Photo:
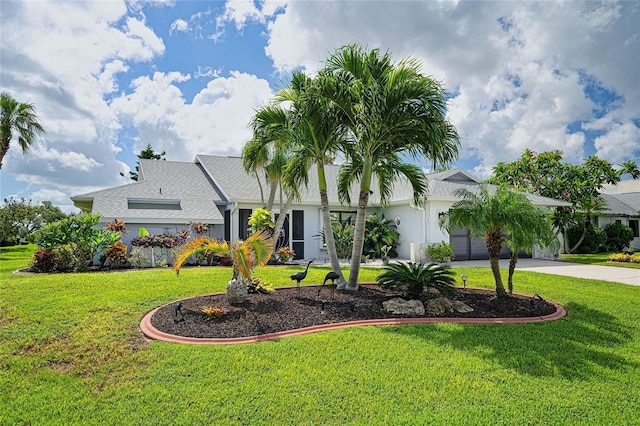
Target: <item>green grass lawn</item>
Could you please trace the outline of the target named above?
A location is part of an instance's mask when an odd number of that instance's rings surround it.
[[[611,266],[631,268],[636,269],[640,269],[640,263],[620,262],[609,262],[608,257],[612,254],[620,252],[610,252],[605,253],[585,254],[561,254],[561,260],[573,263],[588,264],[598,265],[603,266]]]
[[[539,295],[567,306],[569,317],[549,323],[472,325],[444,324],[351,328],[254,344],[225,346],[187,345],[145,341],[137,327],[145,312],[175,299],[223,290],[232,272],[224,268],[186,268],[178,278],[168,269],[93,274],[13,275],[11,271],[26,266],[32,247],[4,248],[0,253],[0,424],[226,425],[267,424],[496,425],[640,425],[640,287],[516,271],[515,291]],[[277,285],[291,285],[290,274],[303,268],[260,268],[256,274]],[[457,268],[476,286],[493,287],[490,271],[485,268]],[[320,283],[328,268],[312,267],[304,284]],[[373,281],[379,270],[363,268],[362,281]]]

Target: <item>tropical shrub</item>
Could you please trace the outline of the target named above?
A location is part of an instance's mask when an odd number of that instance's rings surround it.
[[[105,255],[107,259],[110,263],[110,268],[121,268],[125,266],[130,260],[129,256],[126,255],[128,249],[126,245],[119,241],[109,246],[105,251]]]
[[[76,250],[75,257],[79,258],[81,262],[91,262],[94,257],[103,252],[105,248],[113,244],[119,240],[121,236],[120,232],[112,231],[104,229],[95,229],[96,225],[99,223],[101,216],[97,214],[87,214],[76,216],[71,216],[59,221],[50,223],[40,229],[35,236],[35,241],[38,246],[48,250],[52,250],[56,247],[67,244],[73,244]]]
[[[207,319],[206,318],[207,321],[212,319],[221,317],[222,316],[226,313],[227,313],[227,309],[223,307],[213,306],[202,306],[200,310],[200,311],[206,315]]]
[[[610,250],[621,250],[624,248],[628,247],[631,242],[634,238],[633,231],[630,227],[619,223],[612,223],[606,225],[604,229],[606,236],[606,244]]]
[[[393,249],[396,246],[400,236],[396,229],[395,223],[391,220],[385,218],[383,214],[379,217],[375,214],[368,216],[365,223],[365,231],[364,238],[363,253],[375,252],[375,256],[382,256],[382,246],[390,246],[392,249],[390,255],[393,256],[397,255]]]
[[[621,262],[640,263],[640,255],[625,253],[615,253],[617,254],[613,254],[608,257],[608,261],[615,262]]]
[[[77,253],[81,253],[76,243],[69,243],[56,246],[52,250],[55,257],[55,263],[54,270],[61,272],[71,272],[84,269],[83,260],[84,256]]]
[[[454,256],[453,245],[452,243],[446,243],[444,240],[440,243],[429,244],[427,248],[427,252],[429,259],[435,262],[440,263],[449,263]]]
[[[389,289],[398,290],[403,289],[411,299],[418,299],[423,292],[425,288],[434,288],[444,296],[449,296],[455,294],[455,273],[449,265],[433,263],[427,263],[400,262],[386,265],[383,272],[377,278],[377,283],[385,289]]]
[[[56,256],[52,251],[40,248],[32,254],[31,269],[34,272],[39,272],[44,273],[51,272],[54,270],[56,263]]]
[[[332,218],[332,227],[336,248],[338,258],[350,258],[352,251],[354,234],[355,226],[348,221],[342,222],[340,220]]]
[[[295,251],[289,247],[285,246],[280,248],[277,251],[277,256],[279,261],[285,263],[287,262],[294,257],[295,257]]]
[[[590,223],[587,229],[587,232],[584,240],[579,247],[579,251],[582,253],[593,253],[599,251],[606,242],[607,238],[604,229],[597,225]],[[577,224],[569,227],[567,230],[567,235],[569,246],[573,247],[577,243],[581,236],[583,231],[583,224]]]
[[[267,229],[272,230],[275,226],[275,225],[272,219],[272,215],[270,210],[266,208],[256,208],[252,213],[250,217],[248,222],[251,232],[256,232]]]
[[[247,284],[248,292],[251,294],[269,294],[273,293],[274,289],[272,285],[264,281],[258,277],[252,277],[250,281]]]
[[[121,220],[117,219],[114,219],[106,225],[105,229],[109,230],[110,231],[119,232],[120,234],[124,234],[128,232],[126,229],[125,222]]]

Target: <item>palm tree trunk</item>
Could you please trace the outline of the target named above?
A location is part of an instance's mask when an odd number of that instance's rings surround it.
[[[518,259],[518,255],[517,251],[512,251],[511,254],[508,273],[508,292],[510,295],[513,294],[513,277],[516,266]]]
[[[10,138],[7,138],[9,139],[3,137],[0,141],[0,170],[2,167],[2,163],[3,159],[8,151],[10,142]]]
[[[501,248],[501,234],[495,235],[488,234],[485,238],[485,243],[488,250],[491,269],[493,274],[498,298],[508,297],[501,277],[499,263],[499,255]]]
[[[337,289],[344,290],[347,284],[340,268],[339,259],[337,253],[329,209],[329,202],[328,200],[326,178],[324,168],[324,164],[317,163],[320,192],[321,208],[321,213],[323,224],[323,230],[325,237],[325,243],[331,266],[332,271],[336,272],[339,276],[336,282]]]
[[[261,202],[264,206],[264,193],[263,188],[258,172],[257,168],[254,172],[256,179],[257,183],[258,183],[261,196]]]
[[[278,181],[272,181],[271,184],[269,197],[267,205],[267,209],[271,211],[272,210],[279,183]]]
[[[366,211],[370,192],[367,190],[361,190],[360,193],[354,231],[354,237],[350,270],[349,280],[345,289],[350,291],[354,291],[358,290],[358,280],[364,242],[364,236],[366,217]]]
[[[284,208],[281,208],[278,218],[275,224],[273,235],[274,241],[278,239],[288,212],[290,208],[293,201],[291,198],[288,198],[285,204]],[[274,253],[276,252],[279,247],[274,247]]]

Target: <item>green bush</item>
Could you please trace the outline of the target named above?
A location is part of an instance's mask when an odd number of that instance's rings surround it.
[[[418,300],[425,288],[434,288],[444,296],[455,294],[455,273],[449,265],[430,263],[399,262],[390,264],[384,267],[384,271],[377,278],[377,282],[382,288],[398,290],[403,288],[409,298]]]
[[[429,244],[427,248],[427,252],[429,259],[435,262],[442,263],[449,263],[454,256],[453,245],[452,243],[447,243],[443,240],[441,243]]]
[[[386,219],[383,214],[380,218],[375,214],[368,216],[365,223],[365,231],[364,238],[363,253],[368,254],[373,251],[377,257],[382,256],[382,246],[390,246],[391,248],[389,255],[393,257],[398,256],[394,249],[400,237],[399,233],[397,232],[395,223],[392,220]]]
[[[54,247],[52,251],[55,256],[55,263],[54,270],[61,272],[70,272],[83,269],[83,257],[77,255],[80,251],[77,244],[73,243],[67,243],[69,244],[64,244]]]
[[[146,264],[150,262],[143,248],[135,247],[131,253],[130,259],[131,265],[135,268],[140,268],[146,265]]]
[[[587,233],[584,240],[578,248],[578,253],[592,253],[597,252],[605,245],[607,238],[604,229],[592,223],[590,223],[587,230]],[[572,226],[567,229],[567,236],[570,249],[574,246],[581,237],[583,230],[583,224],[578,224]]]
[[[629,245],[634,238],[633,231],[629,226],[623,225],[619,223],[612,223],[607,225],[606,225],[604,229],[607,237],[606,243],[612,251],[615,250],[617,251],[629,246]]]

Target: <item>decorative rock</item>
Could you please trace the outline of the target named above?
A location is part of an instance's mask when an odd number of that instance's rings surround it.
[[[230,304],[240,304],[244,302],[248,299],[248,289],[245,283],[240,279],[232,279],[227,286],[226,295],[228,300]]]
[[[427,313],[431,315],[436,315],[434,316],[442,315],[447,312],[453,312],[452,304],[450,300],[444,297],[438,297],[438,298],[427,301],[425,308]]]
[[[453,310],[454,310],[459,313],[465,313],[472,312],[475,310],[474,309],[462,302],[455,300],[451,301],[451,302]]]
[[[385,310],[394,314],[421,316],[425,315],[425,310],[424,306],[421,301],[417,300],[409,300],[409,301],[399,298],[396,298],[383,302],[383,306]]]

